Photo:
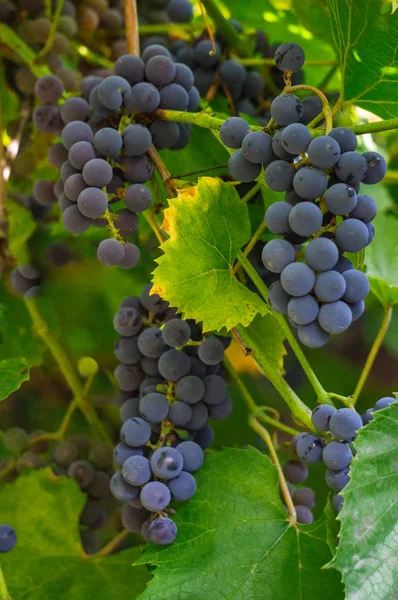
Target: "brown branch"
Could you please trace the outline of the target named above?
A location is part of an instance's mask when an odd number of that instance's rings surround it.
[[[124,0],[125,30],[126,28],[126,38],[128,50],[129,53],[138,56],[140,55],[140,44],[139,39],[138,20],[136,0]]]

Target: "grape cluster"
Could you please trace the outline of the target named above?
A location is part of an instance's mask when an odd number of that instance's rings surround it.
[[[41,131],[58,133],[63,141],[50,148],[48,157],[51,164],[60,169],[61,178],[54,187],[63,216],[64,227],[71,233],[81,234],[91,226],[109,226],[115,237],[104,240],[99,245],[97,255],[102,264],[130,269],[138,263],[141,253],[136,245],[125,241],[124,235],[137,232],[138,226],[137,214],[149,208],[152,200],[151,190],[144,185],[152,176],[153,164],[147,153],[153,144],[157,149],[168,148],[178,151],[187,145],[190,135],[190,126],[156,119],[151,114],[158,108],[193,111],[198,108],[199,95],[193,84],[193,73],[183,64],[173,62],[165,47],[153,45],[144,50],[141,59],[133,55],[124,55],[116,62],[113,75],[103,78],[84,78],[81,85],[82,96],[68,98],[59,109],[56,104],[63,94],[62,83],[53,75],[40,78],[36,85],[36,94],[44,104],[35,109],[34,122]],[[113,212],[111,204],[123,199],[126,207]],[[120,122],[127,118],[126,126]]]
[[[140,531],[146,539],[161,545],[170,543],[176,538],[177,528],[165,511],[172,500],[179,502],[189,500],[196,492],[196,482],[193,473],[199,469],[204,459],[204,451],[213,441],[213,431],[207,419],[225,419],[231,413],[232,404],[223,375],[221,362],[230,339],[217,336],[203,337],[201,329],[195,322],[181,319],[157,294],[150,295],[151,287],[150,283],[143,291],[140,297],[129,297],[123,300],[114,320],[114,326],[120,337],[115,346],[115,356],[121,361],[114,373],[124,400],[119,413],[122,421],[121,440],[114,450],[114,462],[122,469],[111,478],[111,490],[114,496],[125,503],[122,514],[125,528],[135,533]]]
[[[295,459],[286,462],[283,468],[283,472],[288,485],[289,491],[295,507],[297,521],[302,524],[309,524],[313,522],[313,515],[312,510],[315,506],[316,502],[315,492],[310,487],[297,487],[297,485],[304,483],[307,478],[309,473],[308,468],[304,462]]]
[[[43,468],[50,465],[56,475],[64,475],[75,480],[81,489],[88,496],[80,516],[81,537],[83,546],[87,553],[97,552],[100,542],[98,532],[108,521],[114,508],[109,488],[110,481],[113,474],[113,455],[112,450],[108,445],[101,443],[94,443],[84,435],[73,435],[57,444],[54,449],[49,451],[49,440],[44,438],[40,438],[44,431],[37,431],[30,434],[20,427],[12,427],[4,432],[3,440],[5,448],[15,457],[5,457],[0,463],[0,470],[7,469],[13,459],[16,465],[7,473],[6,480],[11,481],[24,471]],[[1,527],[0,529],[0,552],[1,550]]]
[[[25,299],[27,300],[39,294],[40,293],[41,275],[39,269],[33,265],[27,264],[25,265],[19,265],[12,270],[10,274],[10,284],[13,290],[19,294],[22,294]]]
[[[283,237],[268,242],[263,249],[262,259],[265,267],[279,277],[269,288],[269,302],[274,310],[288,315],[289,322],[297,329],[299,339],[303,344],[313,348],[322,347],[329,339],[331,334],[341,333],[364,313],[364,300],[369,291],[369,284],[365,274],[355,269],[345,254],[358,252],[370,244],[374,236],[373,220],[377,210],[375,201],[368,194],[360,194],[360,183],[375,184],[382,180],[386,172],[386,164],[383,157],[375,152],[356,153],[357,139],[352,130],[342,127],[333,128],[329,134],[314,138],[306,125],[300,121],[304,112],[303,102],[292,94],[285,93],[275,98],[271,106],[271,115],[278,128],[272,136],[265,131],[251,131],[247,121],[237,116],[225,121],[220,130],[220,138],[226,146],[237,150],[229,158],[229,171],[234,178],[243,182],[255,181],[264,166],[265,181],[272,190],[285,193],[284,201],[274,203],[266,210],[265,221],[270,232]],[[304,62],[304,54],[296,44],[283,44],[275,53],[276,64],[283,70],[293,71]]]
[[[301,433],[295,436],[292,442],[294,449],[301,462],[309,464],[323,461],[327,468],[325,476],[327,486],[337,493],[333,496],[333,506],[338,513],[343,505],[343,497],[339,494],[349,481],[349,468],[353,455],[350,445],[357,435],[357,431],[373,419],[373,412],[386,408],[398,400],[393,397],[383,397],[377,401],[373,409],[368,409],[362,416],[353,409],[349,408],[342,408],[337,410],[331,406],[323,404],[316,407],[312,413],[312,422],[315,428],[322,432],[330,432],[335,439],[326,439],[311,433]],[[290,482],[289,473],[284,473]]]

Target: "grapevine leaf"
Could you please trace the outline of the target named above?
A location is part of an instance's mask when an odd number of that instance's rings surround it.
[[[10,394],[19,389],[23,382],[29,379],[29,367],[25,359],[21,358],[11,358],[4,360],[0,360],[0,400],[7,398]]]
[[[372,291],[382,303],[394,305],[398,303],[398,256],[396,250],[396,219],[392,216],[381,215],[376,216],[375,226],[377,233],[373,241],[366,250],[365,256],[368,276],[370,281]]]
[[[247,329],[251,342],[251,349],[255,358],[257,348],[268,363],[273,365],[281,372],[283,372],[283,361],[286,351],[284,344],[285,336],[282,329],[275,318],[270,314],[263,317],[259,316],[255,318]]]
[[[268,458],[250,446],[247,450],[229,449],[210,455],[197,476],[198,490],[192,501],[178,509],[175,519],[178,527],[178,537],[174,544],[160,549],[151,544],[136,564],[148,563],[157,565],[153,578],[139,600],[169,600],[173,598],[195,600],[272,600],[280,598],[315,600],[340,600],[344,597],[338,574],[334,571],[322,571],[321,567],[331,556],[325,537],[325,518],[309,526],[293,527],[289,522],[279,497],[277,471]]]
[[[330,24],[330,14],[327,6],[323,1],[315,0],[306,0],[306,2],[302,2],[301,0],[292,0],[292,7],[300,22],[319,39],[327,41],[332,47],[334,43],[333,36]]]
[[[7,484],[2,490],[0,501],[1,520],[15,528],[17,535],[17,544],[13,551],[2,556],[1,563],[12,600],[48,600],[52,599],[63,600],[85,600],[89,597],[106,598],[110,600],[117,600],[136,597],[143,589],[148,576],[145,567],[130,567],[137,555],[138,549],[134,548],[103,558],[85,558],[82,547],[77,526],[80,512],[85,502],[85,496],[79,489],[75,482],[63,477],[55,478],[50,468],[19,476],[15,483]]]
[[[381,0],[348,0],[343,2],[338,0],[326,0],[328,4],[335,43],[338,52],[341,70],[341,100],[349,101],[384,118],[395,118],[398,114],[398,98],[396,92],[396,83],[398,68],[397,52],[398,26],[398,12],[392,14],[391,7],[382,12],[383,7],[386,3]]]
[[[7,206],[9,229],[9,234],[8,241],[10,254],[15,258],[18,263],[25,264],[29,261],[29,255],[26,248],[26,244],[36,228],[35,222],[30,211],[12,200],[8,200]]]
[[[350,482],[343,492],[344,504],[338,518],[341,522],[340,539],[335,556],[330,565],[341,571],[346,588],[346,600],[390,600],[396,596],[398,581],[398,538],[397,534],[398,508],[397,496],[398,492],[398,405],[392,405],[387,409],[375,412],[374,419],[365,427],[359,431],[355,444],[357,452],[350,469]]]
[[[332,502],[332,494],[329,495],[324,511],[326,519],[326,539],[332,554],[334,555],[336,551],[336,547],[338,540],[339,527],[339,523],[336,518],[336,514]]]
[[[1,42],[15,52],[17,58],[31,68],[32,72],[38,77],[51,73],[50,72],[47,66],[41,65],[34,65],[35,58],[35,54],[29,46],[7,25],[3,23],[0,23],[0,36]]]
[[[239,250],[248,240],[250,235],[250,224],[247,207],[231,184],[222,182],[220,179],[204,177],[199,179],[198,186],[180,191],[178,196],[165,211],[164,229],[169,233],[170,237],[161,247],[165,254],[157,259],[158,265],[154,273],[154,292],[158,293],[184,314],[184,318],[192,318],[203,323],[204,331],[219,330],[225,327],[229,330],[239,324],[246,326],[251,322],[257,313],[266,314],[269,310],[259,297],[241,284],[232,272],[232,266]]]

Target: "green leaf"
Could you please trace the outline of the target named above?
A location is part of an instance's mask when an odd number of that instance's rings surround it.
[[[398,11],[393,14],[390,9],[382,14],[383,0],[327,0],[330,13],[335,43],[339,56],[341,71],[341,98],[345,101],[349,101],[384,118],[395,118],[398,114],[398,98],[396,92],[396,84],[398,69],[398,62],[396,58],[398,33]]]
[[[359,432],[355,444],[357,454],[351,465],[350,472],[350,482],[343,492],[344,504],[338,518],[341,522],[340,539],[335,556],[330,565],[341,571],[346,588],[346,600],[392,600],[396,595],[398,583],[398,539],[397,535],[398,505],[396,500],[398,492],[397,462],[398,450],[398,408],[396,404],[384,410],[375,412],[374,419]]]
[[[35,65],[34,62],[36,55],[28,45],[7,25],[3,23],[0,23],[0,38],[2,43],[12,49],[21,61],[31,68],[32,72],[38,77],[51,73],[46,65]]]
[[[311,32],[318,38],[327,41],[332,47],[334,44],[333,35],[330,23],[330,14],[327,6],[323,1],[317,0],[307,0],[303,3],[302,0],[292,0],[292,7],[299,20],[305,28]]]
[[[15,600],[85,600],[89,597],[116,600],[123,598],[134,598],[144,589],[148,574],[145,568],[131,566],[137,556],[138,548],[134,548],[103,558],[84,558],[78,530],[78,518],[85,501],[85,496],[79,489],[75,482],[63,477],[55,478],[50,468],[20,476],[14,484],[8,484],[2,488],[0,503],[1,520],[15,528],[17,535],[17,544],[13,551],[3,556],[1,562],[10,595]]]
[[[338,540],[339,527],[340,529],[339,523],[336,518],[336,514],[332,502],[332,494],[329,494],[327,502],[324,511],[326,519],[326,537],[330,550],[333,555],[336,553],[336,549]]]
[[[251,322],[257,313],[264,314],[270,311],[260,298],[241,284],[232,272],[232,267],[240,248],[248,241],[250,234],[250,223],[246,204],[241,200],[233,185],[223,182],[217,178],[204,177],[199,179],[198,186],[180,191],[177,199],[173,199],[169,208],[165,210],[165,219],[163,227],[171,236],[161,247],[165,254],[157,259],[158,266],[154,272],[154,290],[167,300],[188,318],[203,322],[204,331],[219,330],[225,327],[229,330],[239,324],[246,326]]]
[[[257,316],[247,329],[251,342],[251,348],[256,358],[256,352],[260,352],[267,362],[273,365],[283,374],[283,359],[286,354],[286,350],[284,346],[285,336],[282,329],[272,314],[264,316]]]
[[[27,242],[35,230],[36,224],[30,211],[14,201],[9,199],[7,202],[7,210],[9,226],[9,236],[8,240],[10,253],[16,260],[20,264],[25,264],[29,262],[29,255],[26,246]]]
[[[289,522],[279,497],[277,471],[268,458],[249,446],[248,450],[228,449],[210,455],[198,475],[198,490],[194,498],[184,506],[178,508],[175,519],[179,530],[176,542],[168,547],[160,548],[151,544],[136,564],[148,563],[157,565],[154,575],[145,592],[139,596],[140,600],[165,600],[185,598],[192,600],[275,600],[282,597],[291,600],[341,600],[344,596],[337,572],[320,570],[331,555],[325,539],[324,519],[308,526],[293,527]]]
[[[10,394],[19,389],[23,382],[29,379],[29,366],[24,358],[12,358],[10,359],[0,360],[0,400],[7,398]]]
[[[382,303],[394,305],[398,303],[398,255],[396,250],[397,236],[397,231],[396,220],[392,215],[388,216],[382,214],[377,216],[375,222],[376,234],[373,241],[366,250],[365,260],[372,291]]]

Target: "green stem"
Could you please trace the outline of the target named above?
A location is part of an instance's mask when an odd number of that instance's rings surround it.
[[[319,403],[333,404],[314,372],[309,362],[303,352],[299,344],[290,329],[283,315],[277,313],[273,313],[274,318],[276,319],[283,331],[294,353],[306,374],[308,379],[316,394]],[[268,289],[247,258],[242,251],[238,252],[237,259],[251,279],[266,302],[268,301]]]
[[[47,55],[46,54],[51,50],[54,40],[57,29],[59,17],[60,17],[64,2],[64,0],[58,0],[57,3],[52,20],[50,32],[46,42],[42,49],[37,53],[36,57],[36,61]]]
[[[225,367],[233,382],[239,390],[241,392],[242,396],[246,403],[250,412],[255,414],[258,412],[259,408],[246,387],[229,360],[225,355],[223,362]]]
[[[0,566],[0,600],[11,600],[11,596],[9,594],[5,580],[2,568]]]
[[[197,33],[201,33],[203,30],[203,23],[198,22],[196,23],[183,24],[181,23],[170,23],[148,24],[144,24],[139,26],[139,33],[143,35],[151,34],[162,33],[176,34],[176,37],[178,37],[180,33],[188,33],[192,34]]]
[[[42,338],[45,344],[51,352],[72,392],[79,408],[82,412],[90,425],[107,444],[113,445],[94,409],[84,396],[83,388],[76,372],[64,349],[50,331],[47,325],[41,316],[35,299],[33,298],[25,302],[26,306],[38,335]]]
[[[86,46],[80,43],[73,40],[69,40],[69,41],[73,48],[77,51],[79,55],[86,59],[89,62],[112,70],[114,66],[114,62],[107,59],[101,55],[97,54],[91,50]]]
[[[268,416],[265,412],[260,412],[256,415],[258,419],[263,421],[275,428],[294,437],[296,435],[300,433],[300,431],[289,426],[273,418]]]
[[[211,18],[215,24],[218,31],[221,35],[227,44],[229,48],[233,48],[238,47],[242,44],[239,36],[235,28],[231,24],[223,15],[220,9],[216,3],[212,0],[201,0],[208,14]]]
[[[168,121],[172,121],[182,123],[190,123],[205,128],[219,131],[225,120],[217,118],[205,112],[192,113],[181,111],[167,110],[159,109],[154,112],[154,117],[157,118]],[[261,127],[257,127],[257,129],[262,129]]]
[[[354,406],[365,384],[373,365],[384,338],[386,334],[391,320],[393,309],[391,305],[384,305],[384,313],[381,325],[378,333],[371,348],[352,398],[352,405]]]
[[[328,393],[328,396],[341,402],[346,406],[350,408],[352,407],[352,402],[351,398],[343,396],[338,394],[332,393]]]
[[[383,179],[383,182],[384,184],[389,183],[397,183],[398,181],[398,171],[396,170],[387,170],[386,174]]]
[[[240,339],[245,345],[249,349],[253,350],[253,357],[262,371],[287,404],[294,418],[300,423],[312,430],[314,429],[311,420],[311,410],[307,407],[290,387],[284,379],[276,366],[271,365],[266,357],[256,345],[250,335],[248,329],[237,325],[236,330]]]

